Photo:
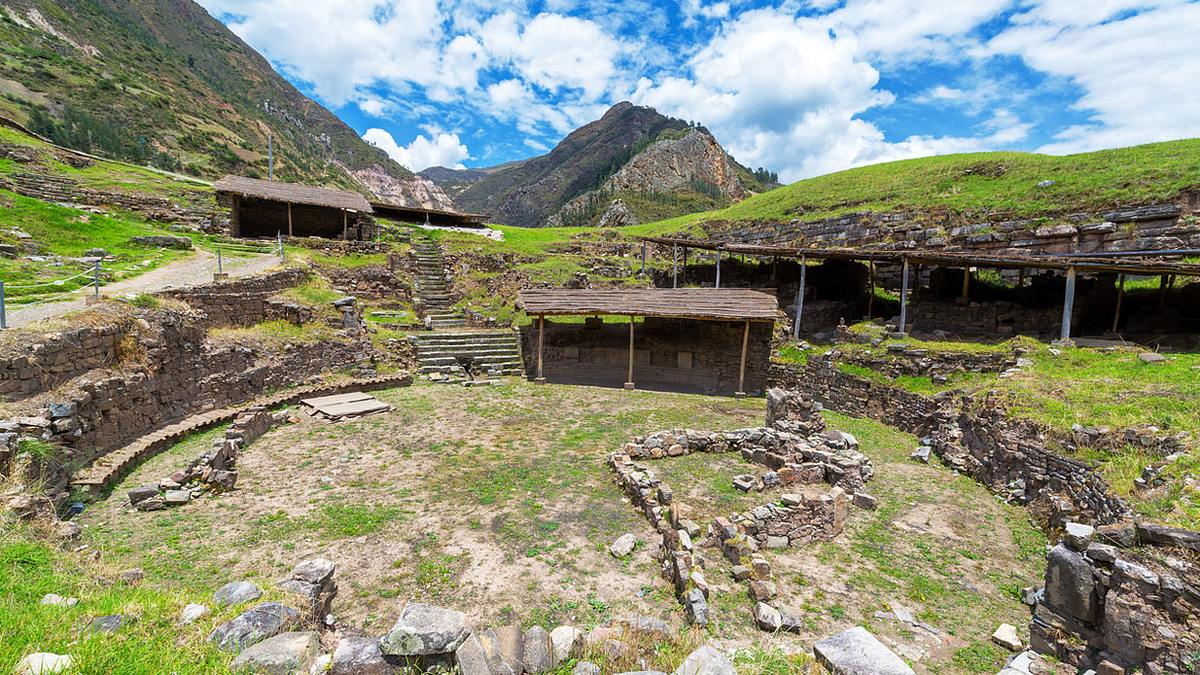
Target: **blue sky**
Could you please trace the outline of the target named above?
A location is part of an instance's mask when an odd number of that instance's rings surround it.
[[[432,166],[488,166],[545,152],[571,130],[601,115],[611,105],[625,99],[706,125],[737,160],[752,167],[766,166],[788,181],[864,164],[932,154],[1001,149],[1065,153],[1200,135],[1200,62],[1193,43],[1200,32],[1200,2],[1181,0],[855,0],[741,1],[560,0],[492,2],[471,0],[201,0],[201,4],[270,60],[277,70],[411,170]]]

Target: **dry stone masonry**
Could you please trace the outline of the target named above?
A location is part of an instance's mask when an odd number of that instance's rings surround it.
[[[870,460],[857,450],[857,441],[848,434],[826,430],[819,406],[810,396],[774,389],[768,392],[768,426],[724,432],[685,430],[663,431],[630,441],[621,451],[610,454],[608,461],[619,487],[663,537],[657,553],[664,577],[670,582],[691,623],[705,625],[709,622],[708,585],[693,553],[701,534],[734,565],[735,581],[748,581],[748,591],[759,603],[758,624],[766,630],[779,630],[785,615],[767,604],[776,595],[768,562],[757,553],[765,549],[783,548],[832,538],[842,531],[851,501],[872,509],[875,501],[863,488],[874,472]],[[681,509],[670,486],[662,482],[644,462],[683,456],[695,452],[721,453],[738,452],[746,462],[765,468],[765,472],[731,477],[734,485],[744,491],[784,490],[778,500],[726,518],[717,518],[704,532],[699,525],[680,517]],[[826,484],[833,486],[825,493],[808,493],[804,484]],[[789,615],[787,625],[798,630],[799,620]]]

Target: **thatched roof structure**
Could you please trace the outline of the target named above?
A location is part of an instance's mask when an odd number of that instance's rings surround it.
[[[360,194],[354,192],[236,176],[226,176],[214,184],[214,188],[217,193],[273,201],[339,209],[364,213],[372,213],[371,204]]]
[[[529,289],[520,291],[520,298],[528,315],[614,315],[724,321],[773,321],[779,318],[778,302],[774,294],[743,288],[688,288],[684,289]]]

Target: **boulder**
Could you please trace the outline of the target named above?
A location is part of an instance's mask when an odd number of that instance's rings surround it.
[[[1020,651],[1023,646],[1015,627],[1006,623],[1001,623],[990,638],[994,643],[1011,651]]]
[[[706,596],[699,588],[692,588],[687,593],[684,599],[685,611],[686,616],[690,624],[701,626],[708,626],[709,614]]]
[[[651,616],[634,614],[618,616],[611,620],[611,624],[622,628],[641,637],[649,638],[654,641],[666,641],[675,638],[675,632],[669,624],[662,620]]]
[[[550,635],[541,626],[533,626],[525,631],[524,637],[523,660],[526,673],[536,674],[549,672],[558,666]]]
[[[501,662],[503,667],[509,669],[514,673],[522,673],[524,669],[524,637],[519,626],[514,624],[510,624],[495,629],[495,633]]]
[[[47,675],[65,672],[71,668],[74,660],[70,656],[44,652],[39,652],[26,655],[19,661],[14,670],[15,675]]]
[[[609,551],[612,556],[619,559],[627,556],[631,554],[636,546],[637,540],[635,536],[631,533],[626,533],[617,538],[609,547]]]
[[[66,597],[52,593],[48,593],[42,597],[39,604],[51,606],[73,606],[78,603],[78,599],[73,597]]]
[[[166,490],[162,500],[166,506],[179,506],[186,505],[191,499],[191,491],[184,489]]]
[[[381,651],[378,639],[361,637],[345,637],[340,640],[333,654],[330,675],[391,675],[403,672],[402,666],[388,662]]]
[[[761,630],[771,632],[779,630],[782,624],[782,617],[779,611],[765,603],[760,602],[755,605],[754,614],[755,622]]]
[[[816,660],[829,671],[843,675],[914,675],[914,671],[898,656],[891,651],[863,627],[858,626],[817,642],[813,648]]]
[[[299,596],[304,599],[309,618],[315,623],[320,624],[331,611],[332,603],[338,592],[337,584],[334,580],[335,566],[333,562],[323,558],[316,558],[302,562],[293,569],[292,575],[276,584],[281,589]]]
[[[320,651],[320,640],[315,632],[288,632],[280,634],[248,647],[237,656],[230,665],[231,672],[250,672],[268,675],[280,675],[307,674]]]
[[[555,661],[559,663],[564,663],[569,659],[580,654],[583,647],[583,631],[573,626],[564,625],[557,627],[551,631],[550,635]]]
[[[140,503],[146,500],[158,496],[158,487],[155,485],[144,485],[132,489],[127,492],[128,499],[131,505],[136,506]]]
[[[410,603],[405,606],[392,629],[380,641],[381,652],[386,655],[399,656],[428,656],[454,652],[463,642],[469,633],[466,617],[463,613],[422,603]]]
[[[259,604],[235,618],[217,627],[209,636],[209,640],[225,651],[239,652],[246,648],[263,640],[280,634],[300,621],[300,613],[294,609],[275,602],[268,602]]]
[[[736,671],[728,659],[719,651],[711,645],[704,645],[691,653],[675,671],[673,675],[736,675]]]
[[[208,615],[211,611],[206,605],[193,603],[185,606],[181,612],[180,616],[179,623],[183,625],[189,625]]]
[[[226,584],[213,593],[213,603],[219,608],[237,605],[257,599],[262,596],[262,590],[254,583],[247,581],[237,581]]]
[[[601,675],[601,671],[600,667],[593,663],[588,661],[581,661],[572,669],[572,675]]]
[[[1091,566],[1080,553],[1060,543],[1052,549],[1048,557],[1045,591],[1045,602],[1050,608],[1090,624],[1095,624],[1099,620],[1100,604],[1096,591],[1096,585]]]
[[[1069,522],[1065,524],[1064,542],[1072,549],[1079,552],[1086,551],[1088,547],[1093,541],[1095,534],[1095,529],[1090,525],[1074,522]]]
[[[107,634],[109,635],[117,633],[126,622],[126,618],[118,614],[116,615],[108,615],[96,617],[90,621],[84,632],[90,634]]]

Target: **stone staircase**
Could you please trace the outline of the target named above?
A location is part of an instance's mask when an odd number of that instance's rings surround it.
[[[461,314],[451,309],[453,302],[446,283],[446,275],[440,246],[434,241],[426,237],[418,237],[413,240],[413,252],[417,264],[416,293],[421,302],[423,316],[429,319],[433,329],[465,327],[465,320]]]
[[[524,371],[516,331],[504,329],[445,332],[429,332],[416,334],[409,338],[416,346],[420,370],[422,374],[442,373],[454,378],[466,375],[465,369],[469,366],[474,374],[485,375],[522,375]]]

